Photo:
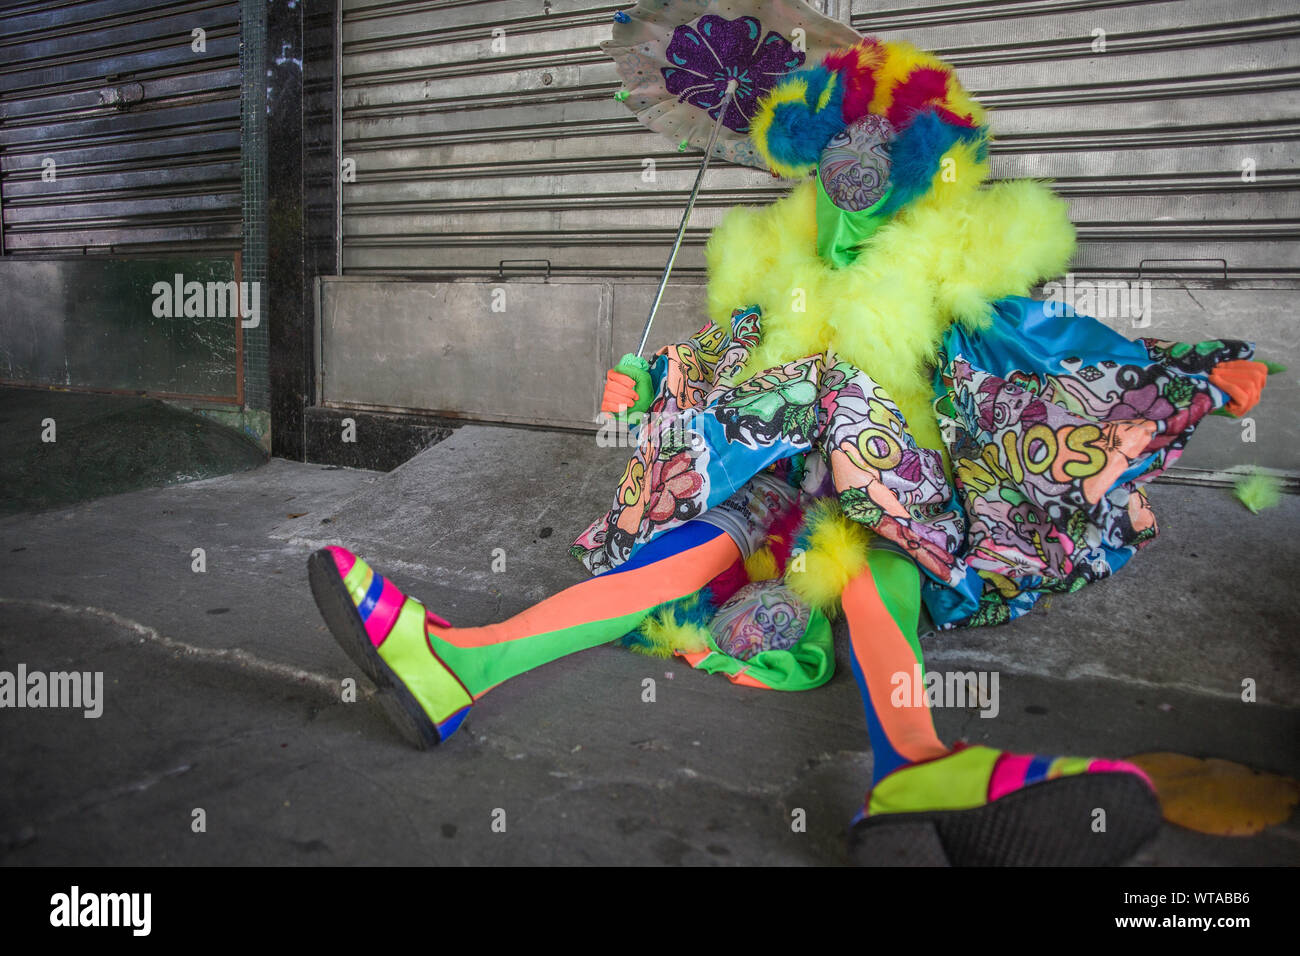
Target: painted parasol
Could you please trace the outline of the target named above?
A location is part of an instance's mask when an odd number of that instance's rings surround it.
[[[856,44],[862,37],[850,27],[824,16],[801,0],[641,0],[634,7],[615,13],[611,39],[600,45],[614,60],[625,88],[617,95],[644,125],[686,147],[701,149],[704,155],[636,352],[624,356],[617,367],[638,381],[648,381],[647,364],[641,356],[711,157],[758,168],[765,168],[749,137],[750,123],[761,97],[786,74],[817,64],[827,52]]]
[[[699,150],[707,146],[730,80],[737,80],[736,94],[726,110],[712,155],[726,161],[763,169],[763,164],[747,135],[759,99],[784,75],[817,64],[827,52],[855,44],[863,38],[851,28],[820,13],[801,0],[642,0],[634,7],[616,13],[611,38],[600,46],[613,58],[627,94],[624,103],[646,127]]]

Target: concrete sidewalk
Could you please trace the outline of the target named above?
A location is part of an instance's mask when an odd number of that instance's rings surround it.
[[[0,519],[0,669],[103,671],[104,716],[52,710],[5,710],[0,756],[8,780],[0,792],[0,860],[8,864],[247,863],[843,863],[844,833],[870,775],[871,757],[840,627],[837,676],[818,692],[785,695],[739,688],[686,667],[606,646],[559,661],[500,686],[478,704],[454,739],[430,753],[413,752],[391,731],[366,685],[326,632],[306,586],[305,559],[323,543],[344,543],[456,624],[479,624],[511,614],[584,576],[565,552],[572,538],[607,507],[625,452],[598,448],[592,436],[468,425],[388,475],[276,461],[242,474],[101,499],[58,511]],[[936,712],[941,735],[1022,750],[1121,756],[1155,749],[1219,756],[1295,777],[1300,769],[1294,578],[1300,563],[1300,498],[1254,519],[1223,490],[1159,484],[1151,494],[1163,534],[1120,575],[1005,627],[934,635],[924,639],[930,669],[1000,671],[1000,714],[984,720],[973,710]],[[1300,827],[1293,821],[1251,838],[1212,838],[1167,826],[1137,861],[1146,864],[1294,864],[1300,861]],[[1257,681],[1259,703],[1240,702],[1244,677]],[[357,702],[339,699],[346,677],[358,678]],[[807,811],[807,833],[790,831],[795,807]],[[657,681],[656,703],[640,699],[646,677]],[[201,808],[207,832],[191,828]],[[192,570],[201,547],[207,570]],[[506,570],[491,570],[496,548]]]

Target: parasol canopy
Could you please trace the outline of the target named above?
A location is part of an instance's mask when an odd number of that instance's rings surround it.
[[[855,30],[816,11],[801,0],[641,0],[635,6],[616,14],[611,38],[600,46],[613,58],[628,95],[624,103],[646,127],[699,150],[706,150],[732,79],[736,81],[735,92],[723,115],[711,156],[741,165],[766,168],[749,138],[750,123],[760,99],[782,76],[816,64],[829,52],[858,43],[862,38]]]

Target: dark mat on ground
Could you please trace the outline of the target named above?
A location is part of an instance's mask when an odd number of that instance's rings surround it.
[[[251,441],[232,428],[158,400],[139,397],[0,387],[0,438],[6,450],[0,461],[0,515],[54,508],[117,493],[184,482],[252,469],[264,463],[266,455]]]

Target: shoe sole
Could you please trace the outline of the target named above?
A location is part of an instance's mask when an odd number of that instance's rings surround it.
[[[390,720],[409,743],[422,750],[436,746],[442,739],[435,724],[401,680],[382,658],[373,643],[345,585],[332,555],[323,549],[312,554],[308,561],[309,581],[315,602],[333,637],[348,656],[376,686],[378,701]]]
[[[1034,784],[980,807],[967,810],[884,814],[862,820],[851,830],[850,857],[860,865],[967,866],[1108,866],[1123,863],[1155,835],[1163,819],[1157,799],[1146,784],[1135,775],[1113,772],[1072,776]],[[1096,809],[1105,810],[1105,831],[1093,831]]]

